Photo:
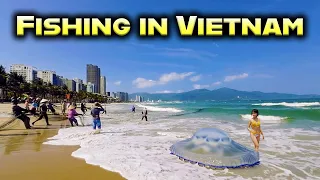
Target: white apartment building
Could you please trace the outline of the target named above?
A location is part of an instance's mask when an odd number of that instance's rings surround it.
[[[106,95],[106,77],[105,76],[101,76],[100,79],[100,94],[105,95]]]
[[[87,85],[87,92],[94,93],[95,93],[95,84],[91,83],[92,82],[88,82]]]
[[[14,72],[24,77],[26,81],[30,83],[31,82],[34,80],[35,80],[37,73],[36,68],[34,68],[34,67],[21,64],[14,64],[10,66],[10,72]]]
[[[37,77],[41,79],[42,79],[42,81],[46,83],[50,83],[54,85],[57,85],[57,78],[56,73],[55,71],[43,70],[39,70],[37,73]]]
[[[76,84],[76,92],[80,92],[78,91],[82,90],[83,82],[83,80],[76,78],[74,80]]]

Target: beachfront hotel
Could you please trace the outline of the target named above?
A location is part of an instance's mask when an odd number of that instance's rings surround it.
[[[43,82],[47,83],[51,83],[53,85],[58,85],[58,81],[57,78],[58,78],[55,71],[44,70],[41,70],[37,71],[37,77],[43,80]]]
[[[76,84],[75,85],[75,91],[78,92],[81,90],[83,90],[83,80],[82,80],[78,78],[74,78],[73,80],[74,80]]]
[[[86,70],[87,72],[87,83],[90,83],[94,85],[94,92],[92,93],[100,93],[100,77],[101,79],[100,72],[100,68],[98,66],[90,64],[87,64]]]
[[[100,94],[102,95],[106,95],[106,77],[105,76],[101,76],[100,79]]]
[[[10,66],[10,73],[18,73],[16,74],[20,75],[25,78],[26,81],[30,83],[31,82],[37,77],[37,72],[35,67],[34,69],[34,67],[21,64],[14,64]]]

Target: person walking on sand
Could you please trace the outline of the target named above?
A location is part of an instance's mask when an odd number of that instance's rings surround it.
[[[259,113],[260,112],[256,109],[253,109],[251,113],[252,117],[248,124],[248,131],[250,132],[250,136],[252,141],[254,144],[255,149],[258,153],[259,149],[260,135],[261,133],[263,140],[264,138],[264,136],[260,126],[261,124],[259,117],[258,119]]]
[[[74,117],[82,114],[78,114],[75,109],[75,106],[74,105],[70,105],[68,109],[68,119],[72,127],[74,126],[73,124],[74,122],[76,126],[78,126],[78,122],[76,118]]]
[[[32,105],[32,109],[31,107],[30,113],[34,116],[39,116],[39,114],[35,111],[37,111],[36,107],[37,109],[37,104],[36,100],[33,100]]]
[[[29,100],[29,98],[25,98],[25,109],[29,111],[30,110],[29,105],[30,98]]]
[[[63,100],[61,104],[61,109],[62,115],[65,115],[65,112],[67,107],[66,100]]]
[[[36,107],[36,111],[40,111],[40,98],[36,98],[35,102],[36,104],[35,103]]]
[[[101,127],[100,112],[105,112],[105,109],[97,102],[93,104],[95,105],[94,106],[91,111],[91,114],[93,118],[93,129],[96,130],[92,133],[95,133],[93,134],[100,133]],[[98,130],[95,129],[99,128],[98,129]]]
[[[86,102],[82,101],[80,106],[81,110],[85,116],[85,114],[87,110],[87,106],[86,108],[85,103]]]
[[[26,115],[24,114],[29,111],[28,110],[20,107],[19,105],[18,107],[18,100],[14,99],[12,99],[13,106],[12,109],[14,116],[22,121],[23,121],[24,124],[26,129],[31,129],[30,122],[30,118]]]
[[[132,112],[135,112],[135,106],[133,104],[132,108]]]
[[[147,118],[148,111],[147,113],[147,108],[144,108],[143,112],[142,110],[142,119],[141,119],[142,121],[145,117],[146,120],[147,121],[148,121]]]
[[[50,124],[49,123],[47,112],[48,109],[46,103],[49,101],[45,99],[43,99],[39,102],[41,103],[40,110],[40,115],[38,119],[31,124],[33,125],[38,121],[42,119],[44,117],[46,121],[47,126],[48,126],[52,125]]]
[[[56,112],[54,108],[55,105],[52,103],[51,102],[49,99],[48,104],[48,108],[55,116],[56,114]]]

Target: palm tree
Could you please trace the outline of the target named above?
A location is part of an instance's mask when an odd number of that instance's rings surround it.
[[[7,88],[14,93],[14,97],[17,97],[17,93],[20,96],[23,92],[22,88],[21,90],[23,84],[26,83],[23,77],[23,76],[16,74],[18,73],[13,72],[9,74],[7,80]]]
[[[0,98],[2,103],[3,101],[5,92],[7,75],[5,70],[4,66],[0,65]]]

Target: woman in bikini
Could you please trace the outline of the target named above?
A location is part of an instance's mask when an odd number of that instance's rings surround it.
[[[259,117],[258,119],[259,113],[260,112],[256,109],[253,109],[251,113],[252,117],[248,124],[248,129],[250,133],[250,137],[251,137],[253,144],[254,142],[255,150],[258,151],[259,149],[260,135],[261,133],[263,140],[264,138],[264,136],[260,126],[261,123]]]

